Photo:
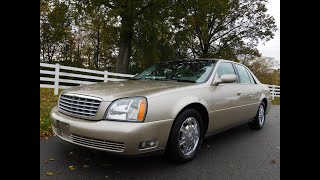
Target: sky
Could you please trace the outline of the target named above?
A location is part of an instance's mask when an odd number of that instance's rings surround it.
[[[269,0],[268,4],[266,5],[268,10],[268,14],[272,15],[275,19],[278,30],[275,33],[275,34],[274,38],[268,41],[264,44],[261,42],[259,43],[258,48],[258,49],[262,55],[263,56],[269,57],[273,57],[278,61],[279,65],[274,68],[280,68],[280,0]]]

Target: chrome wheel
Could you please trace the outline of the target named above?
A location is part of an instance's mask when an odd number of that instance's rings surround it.
[[[259,113],[258,118],[260,126],[262,126],[265,120],[265,111],[263,105],[260,105],[259,109]]]
[[[200,129],[197,120],[193,117],[188,117],[182,124],[180,128],[179,135],[179,147],[181,152],[186,156],[187,156],[194,152],[199,142]]]

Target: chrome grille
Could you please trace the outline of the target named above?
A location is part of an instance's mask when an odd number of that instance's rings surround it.
[[[63,94],[62,96],[61,94],[59,101],[59,105],[58,107],[60,112],[69,114],[74,115],[89,117],[91,117],[95,116],[99,108],[100,104],[102,100],[99,98],[92,97],[88,96],[73,94]]]
[[[73,134],[71,134],[70,139],[72,142],[87,146],[100,149],[103,150],[119,152],[123,152],[125,147],[124,143],[118,142],[112,142],[104,140],[101,140],[90,138],[85,137]]]

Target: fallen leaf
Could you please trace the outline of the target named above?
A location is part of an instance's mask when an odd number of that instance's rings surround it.
[[[51,161],[52,161],[56,160],[53,158],[48,159]]]
[[[271,163],[275,163],[273,164],[277,163],[276,160],[272,160]]]
[[[70,167],[69,165],[69,169],[72,171],[76,169],[77,168],[71,165]]]
[[[55,173],[52,172],[47,172],[46,175],[51,176]]]
[[[83,165],[84,169],[85,168],[91,167],[88,165]]]

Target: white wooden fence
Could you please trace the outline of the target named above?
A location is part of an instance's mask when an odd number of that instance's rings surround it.
[[[273,85],[269,85],[265,84],[269,87],[271,93],[272,99],[273,101],[275,97],[280,97],[280,86]]]
[[[127,80],[126,78],[132,77],[135,75],[128,74],[112,73],[114,72],[102,71],[92,70],[80,68],[65,66],[58,64],[54,64],[40,63],[40,81],[48,82],[52,84],[41,84],[40,82],[40,87],[43,88],[54,88],[54,94],[58,96],[58,89],[66,89],[71,87],[75,85],[60,85],[60,83],[69,83],[77,85],[84,84],[91,84],[99,82],[116,81],[123,81]],[[64,72],[62,72],[66,70],[72,71],[76,71],[76,73]],[[108,76],[122,77],[122,79],[116,78],[111,78]],[[70,79],[70,77],[74,78],[83,79],[85,80],[78,80]],[[89,73],[94,75],[85,75],[82,73]],[[45,70],[41,70],[41,67],[47,69]],[[66,78],[61,78],[63,77],[68,77]],[[46,75],[45,77],[42,75]],[[52,76],[53,74],[53,77],[49,77]],[[91,81],[94,80],[96,81]]]
[[[45,88],[54,88],[54,94],[58,96],[58,89],[66,89],[71,87],[75,85],[60,85],[60,83],[69,83],[77,85],[84,84],[91,84],[99,82],[116,81],[123,81],[127,80],[126,78],[132,77],[135,75],[128,74],[124,74],[116,73],[105,71],[101,71],[78,68],[68,66],[64,66],[59,64],[54,64],[40,63],[40,81],[48,82],[52,84],[41,84],[40,82],[40,87]],[[275,97],[280,97],[280,86],[272,85],[267,85],[271,91],[272,99]],[[75,71],[78,73],[62,72],[67,70],[71,71]],[[68,79],[68,77],[81,79],[85,80],[80,80]],[[121,77],[123,79],[115,78],[110,78],[109,76]],[[94,75],[85,75],[82,73],[89,73]],[[41,70],[41,67],[47,69],[45,70]],[[46,75],[44,78],[41,74]],[[60,77],[66,77],[66,79]]]

